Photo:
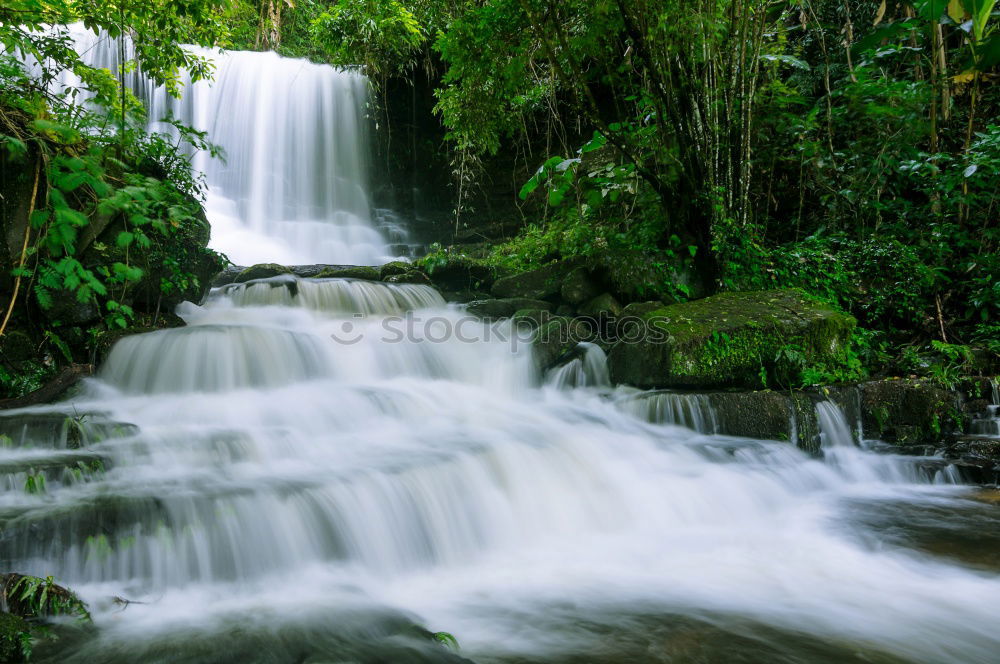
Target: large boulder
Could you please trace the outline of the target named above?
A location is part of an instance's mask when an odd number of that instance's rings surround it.
[[[591,257],[588,261],[592,276],[602,284],[605,290],[611,293],[624,304],[652,299],[663,299],[676,302],[679,294],[685,294],[685,299],[706,297],[711,291],[711,280],[694,260],[686,260],[679,255],[667,260],[663,256],[636,251],[609,250]]]
[[[380,272],[378,268],[371,266],[326,266],[314,274],[309,278],[324,279],[328,278],[357,279],[375,281],[380,280]]]
[[[526,298],[502,298],[498,299],[477,300],[469,303],[466,309],[468,313],[486,319],[510,318],[517,312],[521,310],[532,310],[551,311],[553,305],[548,302]]]
[[[397,260],[382,265],[379,269],[379,277],[384,280],[388,277],[392,276],[405,274],[414,270],[414,265],[405,261]]]
[[[142,269],[142,275],[138,280],[130,283],[125,294],[117,299],[129,304],[138,312],[172,311],[181,301],[201,302],[218,274],[226,267],[226,261],[222,256],[209,249],[210,229],[209,223],[198,202],[188,199],[193,217],[184,221],[167,237],[163,238],[159,232],[147,230],[147,234],[155,239],[150,247],[140,250],[119,246],[117,241],[122,233],[131,229],[121,214],[108,220],[98,214],[92,216],[90,225],[84,228],[79,242],[81,262],[91,270],[99,271],[103,267],[118,262]],[[64,323],[82,324],[93,322],[84,314],[76,320],[60,319]]]
[[[866,436],[898,444],[935,443],[942,441],[946,435],[960,428],[958,420],[961,409],[961,399],[957,392],[949,390],[930,380],[922,379],[888,379],[864,383],[860,386],[862,422]]]
[[[250,281],[269,278],[281,275],[292,274],[292,270],[285,266],[277,264],[257,264],[244,269],[233,280],[234,283],[244,283]]]
[[[418,260],[417,264],[425,270],[437,286],[445,291],[488,291],[496,279],[496,269],[482,259],[456,253],[436,253]]]
[[[621,316],[623,312],[623,308],[613,296],[607,293],[603,293],[580,305],[577,311],[578,315],[596,318],[613,318]]]
[[[609,355],[609,368],[614,382],[642,388],[671,387],[709,388],[734,387],[758,388],[783,379],[779,350],[787,349],[806,366],[834,369],[846,365],[850,335],[856,323],[853,318],[796,290],[785,290],[724,293],[696,301],[662,307],[644,315],[645,329],[643,334],[619,340]]]
[[[561,283],[560,292],[563,300],[570,304],[576,305],[591,299],[599,295],[601,291],[588,269],[583,267],[577,267],[569,272]]]
[[[532,337],[532,348],[534,360],[539,371],[543,372],[561,363],[562,359],[569,353],[574,350],[581,341],[592,341],[594,337],[594,329],[581,320],[564,317],[548,317],[540,316]]]
[[[563,284],[569,273],[582,265],[582,259],[567,259],[532,270],[499,279],[493,284],[492,293],[499,298],[511,298],[515,297],[542,300],[551,299],[560,295]]]

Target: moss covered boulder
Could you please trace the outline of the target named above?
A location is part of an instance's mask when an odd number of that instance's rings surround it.
[[[432,282],[426,274],[418,270],[411,270],[405,273],[388,275],[384,279],[384,283],[401,284],[432,285]]]
[[[512,298],[516,297],[542,300],[560,297],[563,284],[568,275],[583,264],[583,259],[567,259],[532,270],[499,279],[493,284],[492,293],[499,298]]]
[[[579,306],[577,313],[581,316],[587,316],[595,318],[606,317],[614,318],[622,315],[624,309],[617,300],[610,294],[604,293],[593,298]]]
[[[598,296],[601,292],[600,287],[593,278],[589,270],[583,267],[577,267],[569,272],[561,283],[560,292],[562,299],[569,304],[576,305]]]
[[[237,275],[233,281],[235,283],[243,283],[254,280],[260,279],[264,279],[287,274],[292,274],[292,270],[285,266],[277,264],[257,264],[243,270]]]
[[[866,436],[898,444],[936,443],[941,441],[949,434],[961,429],[961,400],[958,392],[948,390],[930,380],[906,379],[888,379],[864,383],[860,386],[862,422]]]
[[[551,311],[553,307],[551,303],[539,300],[524,298],[503,298],[497,299],[478,300],[471,302],[467,305],[467,312],[480,318],[489,319],[508,318],[513,316],[517,312],[522,310]]]
[[[380,273],[378,268],[370,266],[330,266],[320,270],[310,278],[323,279],[333,278],[350,279],[358,279],[376,281],[380,279]]]
[[[393,261],[382,265],[379,269],[380,278],[384,280],[388,277],[396,275],[401,275],[415,270],[415,266],[408,262],[399,260],[401,261]]]
[[[473,291],[477,292],[488,291],[497,278],[497,269],[490,265],[483,259],[458,253],[438,252],[420,259],[416,262],[430,277],[433,282],[442,290],[454,292]]]
[[[609,367],[613,382],[644,388],[671,387],[710,388],[733,387],[760,388],[775,380],[784,370],[781,359],[791,353],[803,366],[822,367],[832,371],[847,365],[850,334],[856,324],[853,318],[796,290],[782,290],[724,293],[700,300],[662,307],[644,314],[645,332],[635,340],[620,340],[609,354]]]
[[[555,316],[546,319],[543,315],[532,336],[532,347],[533,357],[537,368],[543,372],[559,364],[566,354],[574,350],[581,341],[592,341],[594,336],[593,328],[587,325],[582,320]]]

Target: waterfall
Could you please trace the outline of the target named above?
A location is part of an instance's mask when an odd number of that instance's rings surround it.
[[[588,342],[579,342],[574,352],[577,356],[561,365],[550,370],[546,379],[549,384],[560,389],[570,389],[580,387],[610,387],[610,382],[607,366],[607,357],[603,350],[595,344]]]
[[[627,394],[619,400],[618,405],[622,410],[652,423],[665,424],[673,424],[688,428],[701,433],[714,433],[718,431],[718,422],[716,414],[707,395],[658,391],[649,393]]]
[[[351,264],[378,264],[389,260],[385,237],[374,227],[369,191],[371,172],[367,113],[368,83],[363,75],[298,59],[283,58],[271,52],[223,51],[188,47],[213,65],[212,79],[192,84],[187,74],[182,72],[182,95],[178,100],[137,72],[128,75],[127,83],[148,106],[150,130],[175,135],[175,128],[161,121],[169,116],[208,134],[207,139],[223,149],[224,161],[202,153],[194,154],[193,169],[204,174],[208,189],[205,207],[212,229],[211,246],[242,266],[266,261],[287,264],[328,263]],[[117,41],[75,25],[68,28],[87,64],[117,71],[119,58]],[[56,86],[79,85],[77,78],[67,74]],[[133,46],[126,43],[126,59],[133,58]]]
[[[723,423],[706,396],[608,388],[601,349],[584,344],[570,362],[541,381],[529,344],[508,321],[485,323],[449,306],[427,286],[287,276],[226,286],[178,309],[187,326],[119,339],[96,376],[69,402],[0,413],[0,570],[55,576],[90,603],[95,629],[65,627],[66,639],[38,642],[32,661],[48,664],[199,664],[205,662],[460,662],[413,625],[454,633],[468,662],[550,662],[717,661],[993,663],[999,651],[1000,579],[994,556],[976,558],[953,543],[979,541],[995,532],[996,506],[977,501],[945,471],[932,478],[919,465],[942,461],[875,453],[854,442],[844,413],[831,401],[817,404],[823,454],[810,456],[789,443],[719,435]],[[228,205],[242,241],[265,238],[270,249],[326,251],[340,240],[353,257],[368,251],[345,230],[366,228],[359,77],[266,54],[211,54],[220,67],[215,83],[198,84],[176,110],[232,145],[229,166],[209,166],[213,205]],[[298,94],[303,79],[316,89]]]
[[[854,441],[852,433],[843,410],[836,404],[831,401],[824,401],[817,404],[815,408],[819,429],[821,447],[827,449],[838,447],[854,447]]]

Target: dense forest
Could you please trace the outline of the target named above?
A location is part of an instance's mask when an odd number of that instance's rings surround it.
[[[540,2],[511,0],[499,2],[366,2],[267,4],[253,9],[260,20],[242,39],[280,52],[341,64],[361,63],[375,85],[389,90],[392,78],[428,77],[434,90],[434,113],[445,130],[439,147],[452,171],[455,229],[498,222],[475,202],[477,190],[519,179],[521,229],[510,241],[472,249],[498,265],[522,269],[577,255],[656,266],[659,278],[644,276],[650,296],[677,302],[707,291],[797,287],[850,311],[860,323],[856,344],[867,367],[892,373],[958,372],[975,350],[997,354],[1000,278],[997,252],[998,100],[995,83],[1000,43],[996,3],[958,0],[918,2]],[[695,272],[696,280],[676,278],[682,271]],[[426,261],[448,260],[446,249]]]

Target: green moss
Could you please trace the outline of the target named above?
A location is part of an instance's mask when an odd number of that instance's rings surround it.
[[[673,350],[672,373],[679,378],[689,377],[699,383],[706,375],[716,384],[731,383],[755,387],[766,387],[769,381],[779,387],[801,386],[801,370],[811,365],[840,366],[847,362],[848,339],[855,320],[798,291],[727,293],[696,301],[656,309],[646,314],[646,318],[670,336]]]
[[[30,628],[27,622],[22,618],[9,613],[0,613],[0,663],[13,663],[27,661],[31,651],[31,639]]]
[[[377,281],[381,278],[378,268],[367,266],[341,266],[339,267],[329,267],[322,270],[312,277],[318,279],[330,278],[359,279]]]
[[[866,383],[861,386],[861,400],[863,425],[867,435],[891,442],[901,443],[929,443],[940,442],[947,433],[961,429],[963,419],[960,413],[959,394],[945,389],[930,380],[883,380]]]
[[[253,280],[268,278],[284,274],[291,274],[292,272],[288,267],[277,264],[257,264],[243,270],[234,280],[235,283],[242,283]]]
[[[726,293],[695,301],[657,308],[642,314],[649,326],[667,336],[666,342],[644,342],[617,345],[612,354],[612,372],[615,380],[641,387],[792,387],[810,383],[805,379],[836,372],[846,376],[852,366],[860,366],[850,353],[850,336],[855,324],[854,319],[796,290]]]
[[[393,261],[382,265],[379,269],[379,276],[383,280],[391,276],[405,274],[414,270],[414,265],[408,262],[402,261]]]

